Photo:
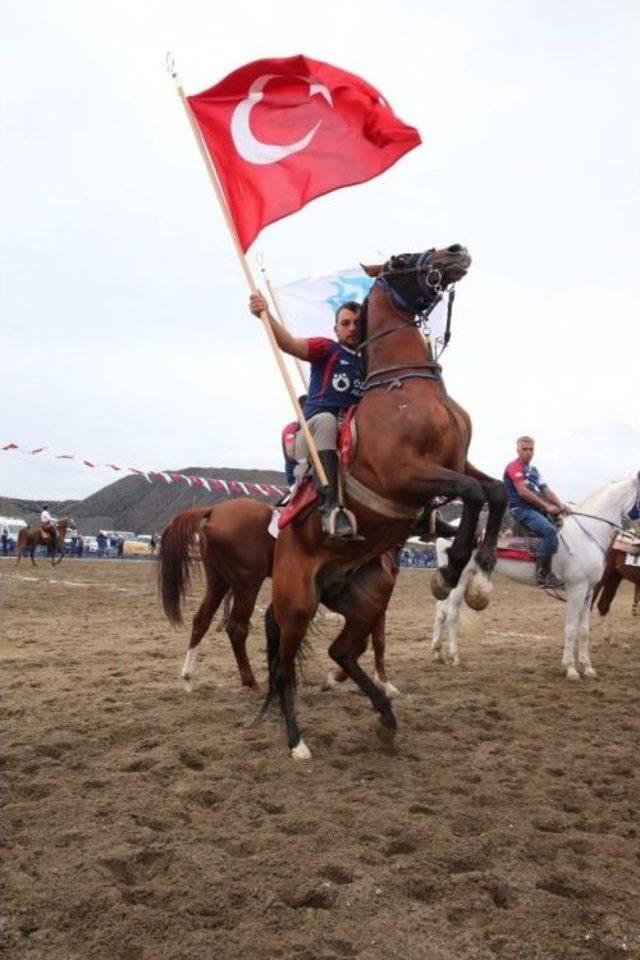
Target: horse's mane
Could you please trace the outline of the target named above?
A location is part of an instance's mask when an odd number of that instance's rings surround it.
[[[628,482],[624,480],[618,480],[603,485],[589,494],[581,501],[577,505],[580,510],[587,511],[600,497],[604,492],[610,490],[615,486],[622,485]]]

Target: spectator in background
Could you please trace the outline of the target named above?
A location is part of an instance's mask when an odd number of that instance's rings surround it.
[[[104,558],[107,546],[107,539],[105,535],[102,531],[99,531],[97,536],[98,554],[99,558]]]
[[[9,533],[8,528],[5,523],[2,528],[1,534],[2,552],[4,556],[7,556],[9,551],[8,546]]]
[[[118,559],[122,559],[124,555],[124,537],[118,536],[116,543],[117,555]]]
[[[151,554],[154,555],[156,550],[156,539],[155,534],[152,534],[151,537],[149,544],[149,549]]]
[[[78,535],[77,539],[76,550],[76,554],[78,558],[82,558],[83,553],[84,549],[84,541],[82,536]]]

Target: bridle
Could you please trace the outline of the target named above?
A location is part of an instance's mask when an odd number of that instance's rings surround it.
[[[361,357],[365,349],[372,343],[384,337],[411,327],[423,328],[435,306],[443,299],[442,273],[438,268],[430,265],[436,248],[421,253],[413,267],[397,268],[386,265],[376,279],[374,286],[378,286],[387,294],[395,313],[402,322],[400,325],[373,335],[360,343],[357,353]],[[416,379],[441,380],[441,367],[437,361],[450,340],[452,311],[455,294],[455,283],[450,288],[444,344],[436,360],[419,363],[395,365],[378,369],[366,375],[362,393],[381,386],[387,386],[389,390],[401,388],[403,380]],[[389,282],[387,277],[411,274],[416,276],[421,295],[410,304]],[[382,374],[393,373],[400,370],[421,371],[407,373],[380,380],[372,380]],[[413,315],[412,319],[408,319],[401,311],[410,311]],[[367,298],[363,307],[366,309]]]

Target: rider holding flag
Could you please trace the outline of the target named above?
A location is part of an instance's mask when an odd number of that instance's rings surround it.
[[[338,417],[352,405],[358,403],[362,395],[362,365],[357,350],[360,340],[360,305],[354,301],[346,301],[336,311],[334,329],[336,340],[320,337],[298,338],[289,333],[271,314],[266,299],[259,291],[251,295],[249,304],[251,312],[257,317],[266,314],[279,348],[289,355],[310,363],[311,373],[308,394],[303,411],[329,482],[328,488],[321,493],[320,510],[325,533],[331,532],[331,517],[335,510],[333,536],[348,538],[355,534],[348,517],[338,504]],[[293,455],[296,460],[307,459],[309,454],[303,434],[298,430],[293,441]]]

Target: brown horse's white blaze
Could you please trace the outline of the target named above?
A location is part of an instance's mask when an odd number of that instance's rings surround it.
[[[336,603],[348,584],[358,581],[362,568],[371,558],[404,542],[410,532],[415,513],[440,497],[463,500],[462,520],[447,555],[447,562],[434,578],[435,590],[445,597],[456,585],[472,553],[478,518],[485,502],[489,509],[486,537],[474,555],[483,574],[475,584],[472,597],[478,604],[486,603],[488,577],[495,562],[495,544],[506,502],[503,484],[473,468],[466,457],[471,437],[470,417],[446,392],[438,367],[415,322],[415,316],[429,309],[445,289],[465,275],[471,261],[465,248],[458,246],[392,258],[385,266],[364,268],[376,279],[363,314],[362,348],[366,369],[364,395],[357,412],[358,445],[347,482],[347,506],[355,513],[362,540],[335,545],[324,540],[316,514],[283,531],[275,550],[272,611],[266,622],[270,659],[270,687],[266,705],[277,697],[287,726],[288,745],[293,757],[299,756],[300,733],[294,711],[295,657],[319,601]],[[356,611],[344,608],[345,626],[328,651],[339,667],[366,693],[379,716],[383,729],[392,734],[397,726],[389,698],[362,670],[357,663],[365,637],[373,629],[382,611],[373,595]]]

